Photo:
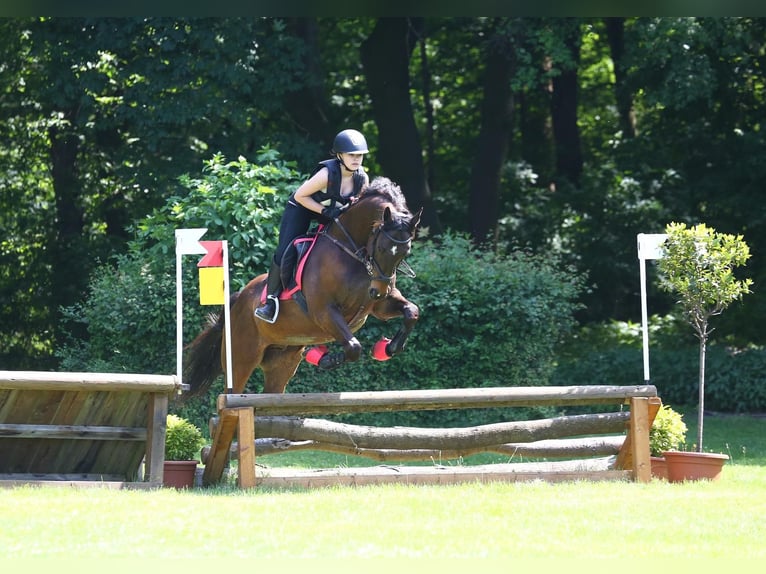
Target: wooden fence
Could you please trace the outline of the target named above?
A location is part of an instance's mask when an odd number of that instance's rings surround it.
[[[169,396],[178,389],[175,377],[166,375],[0,371],[0,486],[35,483],[152,487],[161,485],[163,476],[165,430]],[[145,469],[140,477],[142,462]]]
[[[238,484],[242,487],[285,485],[316,486],[335,484],[365,484],[391,482],[446,484],[471,480],[518,480],[627,479],[646,481],[650,479],[649,430],[661,403],[654,386],[599,386],[528,387],[268,395],[220,395],[218,401],[218,416],[211,424],[212,445],[205,457],[204,485],[219,483],[232,452],[238,459]],[[619,412],[577,415],[538,420],[510,422],[460,429],[377,428],[296,417],[363,412],[540,406],[613,405],[620,407]],[[256,447],[261,452],[299,448],[313,448],[366,456],[380,460],[444,459],[485,451],[492,451],[537,458],[575,458],[599,455],[603,458],[559,462],[494,464],[480,466],[379,467],[298,472],[273,469],[255,471]],[[239,441],[232,446],[235,434]]]

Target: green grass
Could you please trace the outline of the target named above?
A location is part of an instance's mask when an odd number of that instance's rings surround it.
[[[0,555],[5,561],[26,558],[52,558],[58,572],[65,560],[102,558],[137,559],[155,558],[200,560],[252,558],[256,560],[310,558],[330,560],[333,573],[345,559],[387,558],[421,559],[432,565],[432,559],[491,558],[516,561],[520,559],[567,559],[588,559],[617,559],[620,571],[649,556],[654,560],[687,557],[724,560],[731,567],[731,558],[766,559],[766,469],[763,440],[763,419],[748,417],[710,417],[706,422],[711,449],[747,453],[730,461],[719,481],[675,484],[659,481],[643,484],[624,482],[597,482],[489,484],[474,483],[454,486],[385,486],[308,490],[239,490],[229,487],[182,492],[166,489],[147,491],[23,487],[0,490]],[[8,569],[0,562],[4,572],[22,571],[20,567]],[[205,562],[207,571],[222,564]],[[115,569],[111,563],[98,572]]]
[[[23,488],[0,491],[0,555],[7,559],[29,557],[77,558],[110,557],[212,558],[221,553],[230,558],[367,558],[371,557],[510,558],[518,555],[528,558],[640,558],[650,552],[653,557],[766,558],[766,469],[754,466],[730,466],[719,481],[680,484],[611,482],[531,483],[421,487],[393,486],[321,489],[312,491],[239,491],[227,489],[181,492],[164,489],[150,492],[128,491]]]

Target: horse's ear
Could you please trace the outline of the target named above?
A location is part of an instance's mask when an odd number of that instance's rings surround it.
[[[384,224],[389,223],[392,221],[392,214],[390,206],[386,206],[383,213],[383,220]]]
[[[413,217],[410,222],[410,230],[413,234],[418,225],[419,225],[423,210],[422,206],[416,213]]]

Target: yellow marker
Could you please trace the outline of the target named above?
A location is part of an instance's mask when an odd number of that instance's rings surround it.
[[[224,293],[224,267],[199,267],[200,305],[223,305],[225,300]]]

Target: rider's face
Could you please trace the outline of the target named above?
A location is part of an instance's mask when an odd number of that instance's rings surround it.
[[[361,166],[363,162],[364,154],[358,153],[342,153],[341,156],[342,163],[349,169],[353,171],[357,169]]]

